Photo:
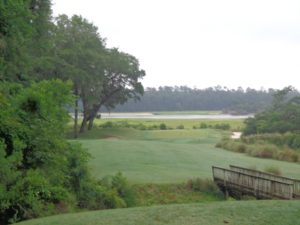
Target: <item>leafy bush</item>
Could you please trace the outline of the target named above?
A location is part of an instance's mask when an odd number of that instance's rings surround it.
[[[166,130],[167,128],[166,124],[165,123],[161,123],[159,126],[160,130]]]
[[[87,164],[89,157],[87,151],[77,144],[67,142],[64,136],[69,118],[66,109],[67,104],[73,100],[70,89],[71,84],[60,81],[44,81],[37,84],[33,84],[29,87],[17,89],[13,87],[13,96],[9,90],[9,86],[0,89],[0,189],[0,224],[5,224],[27,219],[68,211],[78,207],[93,209],[124,207],[131,204],[130,188],[127,186],[126,179],[119,175],[114,178],[113,186],[103,186],[91,178]],[[113,126],[108,123],[106,127]]]
[[[203,129],[209,128],[208,127],[208,125],[206,123],[202,122],[200,124],[200,128]]]
[[[113,128],[114,126],[113,122],[109,121],[108,121],[100,125],[99,126],[99,127],[104,128]]]
[[[218,187],[213,181],[209,179],[204,179],[196,178],[194,179],[190,179],[187,183],[187,187],[192,190],[195,191],[200,192],[204,192],[212,194],[219,197],[224,197],[223,193],[222,193]]]
[[[184,129],[184,125],[181,124],[177,126],[176,129]]]
[[[282,176],[282,172],[281,171],[278,167],[272,166],[265,168],[264,171],[272,174],[280,176],[281,174]]]
[[[214,127],[215,129],[228,130],[230,129],[230,125],[226,123],[223,123],[219,124],[215,124]]]
[[[261,136],[256,135],[256,136],[243,137],[241,140],[234,140],[226,138],[217,143],[216,147],[225,149],[234,152],[245,153],[249,155],[254,157],[267,158],[271,158],[284,161],[295,162],[299,162],[299,158],[300,159],[298,150],[291,149],[287,146],[278,146],[269,142],[270,141],[264,141],[266,135]],[[285,141],[280,142],[284,143]],[[281,137],[281,135],[277,137]],[[281,139],[284,140],[285,138]]]
[[[136,194],[134,188],[130,185],[125,177],[120,172],[113,176],[107,176],[100,181],[98,183],[109,190],[114,190],[117,194],[117,196],[121,198],[124,202],[126,207],[134,206],[136,201]]]

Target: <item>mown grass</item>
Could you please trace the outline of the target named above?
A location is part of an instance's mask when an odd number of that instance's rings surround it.
[[[86,212],[82,213],[61,215],[38,219],[19,223],[21,225],[58,225],[62,224],[67,225],[155,225],[197,225],[201,224],[208,225],[222,225],[226,224],[237,225],[296,225],[300,224],[299,218],[300,212],[300,201],[227,201],[225,202],[218,202],[194,204],[184,204],[133,208]]]
[[[267,159],[262,159],[250,157],[244,154],[239,154],[215,148],[215,144],[225,136],[228,136],[231,132],[211,129],[193,129],[187,128],[184,122],[185,130],[139,130],[128,128],[99,129],[99,127],[82,135],[78,141],[91,152],[92,158],[90,166],[95,177],[101,178],[107,175],[112,175],[120,171],[126,176],[137,192],[137,206],[182,203],[201,202],[196,204],[181,204],[98,211],[60,215],[23,222],[23,225],[53,224],[78,225],[120,225],[193,225],[200,224],[219,225],[223,224],[244,225],[254,224],[259,225],[299,225],[300,201],[219,201],[220,197],[202,190],[198,192],[190,189],[194,184],[187,186],[185,182],[189,179],[197,177],[212,179],[211,165],[216,165],[226,167],[231,164],[251,168],[262,169],[274,167],[279,168],[283,175],[300,178],[300,165],[295,163],[283,162]]]
[[[298,164],[267,159],[254,158],[249,156],[219,149],[214,147],[217,142],[225,135],[230,134],[227,132],[209,129],[191,130],[164,130],[142,131],[131,129],[96,129],[87,133],[79,140],[84,147],[88,149],[92,156],[90,166],[95,177],[101,178],[106,175],[112,175],[120,171],[126,176],[131,183],[180,183],[196,177],[205,178],[212,178],[211,166],[216,165],[226,167],[231,164],[247,167],[254,167],[262,170],[267,167],[277,167],[282,171],[283,175],[300,178],[300,165]]]

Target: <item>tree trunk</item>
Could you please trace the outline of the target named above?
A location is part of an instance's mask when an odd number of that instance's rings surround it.
[[[83,89],[82,91],[82,96],[81,94],[82,99],[83,109],[83,120],[81,124],[80,131],[78,132],[82,133],[86,130],[89,118],[90,113],[89,110],[87,101],[85,97],[85,93]]]
[[[90,118],[88,125],[88,130],[91,130],[93,128],[93,124],[95,117],[91,117],[93,118]]]
[[[78,132],[83,133],[85,131],[88,123],[88,119],[86,115],[84,114],[83,120],[81,124],[80,131]]]
[[[75,91],[75,93],[76,97],[74,111],[74,137],[75,139],[78,138],[78,100],[77,95],[78,97],[78,90],[76,86]]]
[[[91,130],[93,126],[94,119],[96,118],[97,114],[100,109],[102,105],[101,103],[97,105],[94,105],[93,109],[90,113],[89,118],[88,130]]]

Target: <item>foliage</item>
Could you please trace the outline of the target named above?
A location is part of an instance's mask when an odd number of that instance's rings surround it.
[[[160,130],[166,130],[167,128],[166,124],[165,123],[161,123],[159,126]]]
[[[70,83],[65,83],[58,81],[47,81],[36,84],[32,84],[30,88],[23,88],[19,85],[6,83],[1,85],[1,93],[4,100],[0,114],[0,146],[1,158],[0,173],[2,178],[0,182],[2,192],[1,199],[0,216],[0,221],[6,222],[11,221],[39,216],[56,211],[54,205],[63,202],[72,202],[64,185],[67,168],[65,165],[66,155],[69,146],[63,136],[69,116],[64,108],[72,98],[70,94]]]
[[[0,223],[5,223],[63,212],[67,212],[79,206],[90,209],[112,208],[130,206],[131,202],[130,188],[127,184],[126,180],[120,173],[113,177],[112,186],[105,186],[92,179],[87,165],[90,155],[79,144],[67,142],[64,137],[69,117],[66,108],[73,100],[71,92],[71,83],[57,80],[32,83],[30,87],[24,88],[19,84],[2,83],[0,91],[1,100],[0,123]]]
[[[214,182],[215,181],[208,179],[204,179],[196,178],[194,179],[190,179],[187,183],[187,187],[194,191],[208,193],[221,199],[225,197],[218,187]]]
[[[273,139],[271,134],[268,134],[268,140],[263,138],[267,135],[262,135],[248,136],[244,137],[240,140],[234,140],[226,138],[217,143],[216,147],[225,149],[231,151],[241,153],[245,153],[251,156],[262,158],[270,158],[284,161],[293,162],[299,162],[300,158],[299,149],[293,149],[285,145],[279,145],[274,142],[269,140],[275,140],[284,135],[275,134]]]
[[[61,15],[55,19],[55,27],[53,33],[53,43],[54,49],[52,53],[53,61],[53,67],[48,75],[52,78],[54,73],[56,77],[63,79],[71,79],[74,83],[74,91],[75,95],[79,96],[82,103],[83,111],[83,120],[81,124],[80,132],[84,132],[87,128],[91,129],[94,121],[100,108],[105,106],[106,108],[111,109],[117,105],[122,104],[131,98],[135,100],[139,100],[139,95],[143,94],[143,87],[139,80],[145,75],[144,71],[140,69],[138,60],[132,55],[122,52],[115,48],[109,50],[105,46],[105,40],[101,38],[97,27],[80,16],[75,15],[70,18],[65,15]],[[78,99],[75,104],[75,133],[77,133],[77,121]]]
[[[199,126],[194,125],[193,128],[194,129],[205,129],[209,128],[223,130],[230,130],[231,128],[230,124],[228,123],[222,123],[208,124],[204,122],[201,122]]]
[[[25,83],[29,80],[35,77],[39,64],[46,63],[45,57],[40,54],[44,54],[51,48],[48,43],[51,25],[51,10],[50,8],[51,4],[49,0],[33,0],[15,1],[9,0],[5,1],[1,0],[0,3],[0,60],[0,80],[12,81]]]
[[[282,175],[282,174],[281,170],[277,167],[273,166],[269,167],[266,167],[264,171],[275,175],[279,175],[278,176]]]
[[[107,176],[103,178],[100,182],[100,184],[110,190],[114,190],[120,198],[124,200],[124,206],[130,207],[128,206],[134,206],[136,203],[136,194],[132,186],[128,183],[127,179],[123,176],[121,172],[118,172],[116,175],[112,176]]]
[[[246,126],[243,134],[245,135],[267,133],[273,133],[280,132],[278,133],[292,132],[299,131],[300,123],[300,96],[291,97],[289,98],[288,94],[293,90],[291,87],[288,87],[275,93],[272,106],[263,112],[256,114],[254,118],[250,118],[245,121]]]

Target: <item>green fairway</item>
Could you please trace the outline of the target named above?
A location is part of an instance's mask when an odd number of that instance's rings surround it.
[[[201,224],[206,225],[221,225],[225,224],[238,225],[299,225],[300,205],[300,201],[228,201],[226,202],[219,202],[195,204],[185,204],[149,207],[96,211],[72,214],[59,215],[20,223],[20,225],[61,225],[121,225],[197,225]]]
[[[231,164],[247,167],[255,167],[263,170],[268,167],[277,167],[282,171],[284,175],[296,178],[300,178],[300,165],[298,164],[267,159],[255,158],[244,155],[223,150],[214,147],[215,143],[224,135],[229,133],[209,129],[195,130],[168,130],[140,131],[132,129],[96,129],[90,133],[86,134],[85,139],[80,140],[84,147],[88,149],[92,156],[90,164],[94,176],[101,178],[107,175],[111,175],[120,171],[133,183],[174,183],[183,182],[190,178],[198,177],[205,178],[212,178],[211,165],[223,166],[227,167]]]

